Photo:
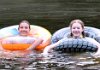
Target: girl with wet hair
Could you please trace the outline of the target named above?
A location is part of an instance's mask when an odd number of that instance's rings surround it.
[[[11,37],[9,37],[3,40],[3,42],[5,42],[11,44],[16,44],[20,43],[18,44],[22,43],[31,44],[31,46],[25,50],[31,50],[36,49],[34,48],[41,44],[43,40],[41,38],[37,38],[33,36],[30,36],[30,32],[31,28],[30,27],[30,23],[26,20],[22,20],[19,24],[18,28],[19,34],[15,36]]]
[[[65,37],[57,42],[50,45],[46,47],[45,48],[42,54],[45,56],[46,55],[47,56],[49,51],[52,49],[57,47],[58,45],[59,47],[59,43],[60,44],[64,41],[70,39],[74,39],[81,38],[79,39],[86,38],[86,40],[87,40],[91,43],[97,46],[98,50],[97,51],[93,56],[98,57],[96,56],[100,56],[100,44],[95,40],[93,38],[85,37],[84,28],[84,22],[83,21],[79,19],[74,19],[76,20],[72,20],[69,25],[70,29],[70,35],[67,37]]]

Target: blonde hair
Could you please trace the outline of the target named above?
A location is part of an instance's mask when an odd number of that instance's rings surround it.
[[[77,22],[77,23],[81,24],[81,25],[84,30],[84,22],[83,21],[79,19],[74,19],[76,20],[72,20],[70,23],[69,27],[71,28],[73,24]]]

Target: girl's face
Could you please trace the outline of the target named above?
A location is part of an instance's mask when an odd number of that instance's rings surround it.
[[[71,30],[73,37],[80,37],[82,35],[83,29],[81,24],[77,22],[73,23],[73,24],[71,28]]]
[[[30,24],[28,24],[24,22],[22,24],[21,22],[18,29],[21,36],[25,36],[29,35],[30,30],[29,25]]]

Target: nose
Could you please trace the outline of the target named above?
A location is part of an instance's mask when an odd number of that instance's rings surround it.
[[[78,30],[78,28],[75,28],[75,30]]]

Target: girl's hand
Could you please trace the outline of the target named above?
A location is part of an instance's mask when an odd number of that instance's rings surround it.
[[[98,45],[98,51],[97,49],[96,53],[94,53],[93,57],[98,58],[100,58],[100,47]]]
[[[46,52],[42,52],[44,53],[41,53],[43,57],[48,57],[49,55],[50,54]]]
[[[95,58],[100,58],[100,51],[98,50],[97,52],[93,53],[90,54]]]

